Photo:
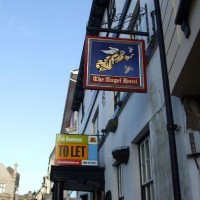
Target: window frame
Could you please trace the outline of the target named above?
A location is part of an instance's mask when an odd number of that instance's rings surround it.
[[[125,165],[121,164],[117,167],[117,173],[118,187],[118,192],[119,200],[124,200],[124,183],[123,174],[124,166]]]
[[[0,183],[0,193],[5,193],[6,185],[5,183]]]
[[[152,173],[152,163],[151,146],[150,137],[149,135],[143,139],[139,144],[139,157],[140,161],[139,162],[140,166],[141,184],[141,192],[142,200],[153,200],[154,198],[153,182]]]
[[[120,92],[118,91],[114,91],[114,110],[116,110],[118,108],[120,100]]]
[[[93,117],[92,122],[92,135],[97,135],[99,137],[100,136],[99,133],[99,108],[97,108]]]

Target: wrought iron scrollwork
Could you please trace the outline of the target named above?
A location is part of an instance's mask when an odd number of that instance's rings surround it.
[[[111,22],[109,17],[107,20],[108,21],[102,20],[101,25],[100,27],[94,27],[96,26],[91,27],[87,26],[87,30],[92,30],[101,32],[116,33],[121,34],[125,34],[136,35],[145,36],[149,37],[149,26],[147,9],[147,5],[143,6],[145,7],[140,7],[138,12],[134,13],[129,13],[125,15],[121,13],[114,15]],[[141,27],[139,29],[141,22],[145,17],[146,23],[146,31],[138,31]]]
[[[119,21],[126,20],[123,23],[123,27],[132,20],[139,22],[145,17],[146,13],[146,7],[142,7],[141,6],[140,11],[138,15],[131,13],[127,13],[129,14],[125,15],[121,13],[118,14],[113,17],[112,23],[121,22]],[[110,20],[107,21],[103,20],[101,24],[101,26],[107,28],[105,27],[109,27],[110,21]],[[117,26],[112,27],[112,29],[116,29],[118,28],[118,24]],[[132,27],[133,29],[135,28],[133,27]],[[130,25],[129,28],[130,30]]]

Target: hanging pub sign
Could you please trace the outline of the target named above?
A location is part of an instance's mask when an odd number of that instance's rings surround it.
[[[68,134],[56,134],[55,158],[55,165],[76,165],[81,166],[85,165],[90,166],[96,166],[98,165],[97,152],[97,136],[89,135],[84,135],[74,134],[76,135]]]
[[[87,36],[85,43],[84,78],[84,89],[105,90],[116,91],[139,92],[146,92],[147,88],[146,81],[146,70],[145,49],[143,40],[138,40],[117,38],[99,37],[91,36]]]

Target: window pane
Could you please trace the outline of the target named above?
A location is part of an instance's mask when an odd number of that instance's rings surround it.
[[[147,168],[148,180],[151,180],[151,164],[150,160],[151,159],[147,160]]]
[[[152,172],[151,165],[151,154],[150,143],[150,139],[148,136],[140,145],[140,166],[141,170],[142,186],[141,185],[142,193],[142,200],[153,200],[154,196],[153,189],[152,175],[151,170]]]
[[[98,110],[97,110],[93,118],[93,122],[92,120],[93,124],[92,123],[93,128],[92,133],[94,135],[99,135],[99,126],[98,122],[99,124],[98,117]]]
[[[142,144],[140,149],[141,151],[141,163],[143,164],[145,161],[145,155],[144,144]]]
[[[141,156],[141,166],[142,178],[142,182],[145,183],[146,181],[146,173],[145,158],[145,147],[144,143],[142,144],[141,145],[140,151],[141,155],[140,158]]]
[[[149,146],[149,140],[147,140],[145,141],[146,153],[146,159],[150,157]]]
[[[123,167],[121,164],[118,168],[118,183],[119,197],[123,197],[124,196],[123,185]]]
[[[6,185],[5,183],[1,183],[0,186],[0,193],[5,193],[5,189]]]
[[[147,180],[146,173],[146,168],[144,164],[142,166],[142,181],[143,185]]]
[[[153,200],[154,196],[153,184],[150,184],[151,194],[151,199]]]
[[[147,185],[146,188],[146,196],[147,198],[145,199],[150,200],[151,200],[151,196],[150,185]]]

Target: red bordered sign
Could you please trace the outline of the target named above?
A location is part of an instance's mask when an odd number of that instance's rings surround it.
[[[147,91],[146,76],[146,68],[145,49],[145,45],[143,40],[139,40],[116,38],[86,36],[85,49],[84,72],[84,88],[87,89],[116,91],[139,92],[143,93]]]

